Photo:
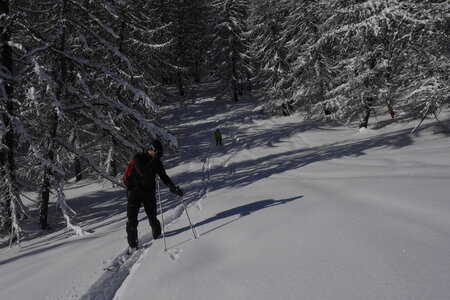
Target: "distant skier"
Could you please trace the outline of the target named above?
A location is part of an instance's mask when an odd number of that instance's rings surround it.
[[[222,145],[222,135],[220,131],[219,130],[218,128],[215,132],[215,136],[216,146],[221,145]]]
[[[155,194],[155,181],[157,174],[161,179],[169,188],[171,192],[181,197],[183,193],[181,189],[175,186],[167,174],[160,159],[163,155],[163,147],[160,141],[154,140],[147,151],[135,154],[133,159],[134,163],[131,175],[132,186],[128,186],[127,216],[128,220],[126,226],[127,237],[128,243],[131,249],[137,249],[138,245],[138,234],[137,230],[138,224],[138,214],[142,203],[148,217],[154,239],[158,238],[161,234],[161,226],[157,217],[157,204]]]

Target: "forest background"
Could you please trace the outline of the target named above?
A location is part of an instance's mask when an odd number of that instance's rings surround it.
[[[259,93],[262,113],[289,115],[296,113],[306,119],[349,123],[358,122],[359,127],[367,127],[371,113],[378,111],[389,113],[392,122],[416,118],[418,124],[429,116],[439,118],[439,113],[449,102],[449,45],[450,11],[448,1],[344,0],[315,1],[291,0],[216,0],[155,0],[151,1],[101,0],[97,1],[59,0],[38,1],[30,0],[1,0],[0,5],[0,197],[0,235],[11,244],[20,241],[21,221],[29,217],[26,207],[22,204],[21,195],[28,190],[38,191],[39,227],[49,229],[48,208],[52,192],[70,228],[79,235],[82,230],[72,220],[73,213],[65,201],[64,188],[68,179],[98,176],[121,186],[120,173],[133,152],[140,151],[151,139],[159,138],[174,152],[178,147],[177,138],[158,123],[159,108],[171,98],[166,88],[175,86],[181,102],[191,84],[214,80],[220,85],[216,100],[235,102],[249,94]]]

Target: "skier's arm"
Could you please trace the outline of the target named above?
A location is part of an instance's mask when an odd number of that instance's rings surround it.
[[[161,161],[158,161],[156,169],[157,173],[161,179],[169,188],[171,192],[181,197],[182,195],[183,197],[183,193],[180,188],[175,186],[167,174],[163,166]]]
[[[164,183],[165,184],[170,187],[175,185],[173,183],[171,180],[168,175],[167,175],[162,163],[159,159],[156,165],[156,171],[158,175]]]

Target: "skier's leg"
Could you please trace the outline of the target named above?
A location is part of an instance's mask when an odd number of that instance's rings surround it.
[[[153,193],[145,199],[144,204],[144,208],[148,217],[151,228],[152,226],[152,230],[153,238],[155,239],[161,235],[161,226],[159,221],[156,216],[157,216],[157,208],[155,195]]]
[[[134,191],[129,193],[127,204],[127,222],[126,226],[127,238],[128,243],[131,248],[136,248],[138,245],[138,234],[137,229],[138,223],[138,215],[141,203],[140,198],[137,191]]]

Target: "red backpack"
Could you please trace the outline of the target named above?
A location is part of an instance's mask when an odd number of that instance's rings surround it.
[[[132,158],[128,164],[126,168],[125,173],[123,177],[123,182],[127,188],[128,190],[132,190],[135,186],[135,185],[132,174],[133,169],[135,162]]]

